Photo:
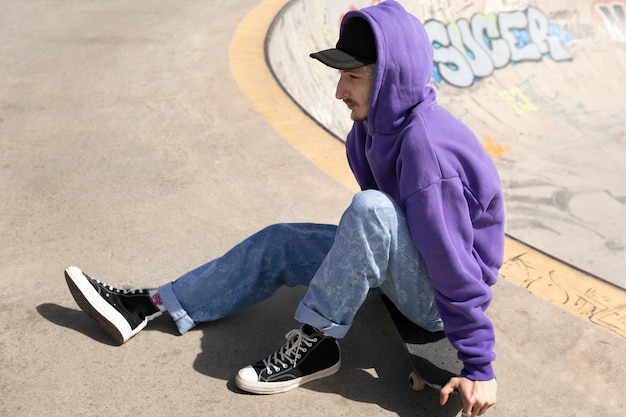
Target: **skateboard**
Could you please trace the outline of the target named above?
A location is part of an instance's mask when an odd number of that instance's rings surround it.
[[[450,344],[443,331],[435,332],[430,332],[413,323],[404,316],[384,294],[382,299],[389,314],[402,340],[413,370],[409,373],[409,386],[415,391],[421,391],[427,386],[439,390],[453,377],[459,375],[462,368],[462,362],[458,360],[456,349]]]

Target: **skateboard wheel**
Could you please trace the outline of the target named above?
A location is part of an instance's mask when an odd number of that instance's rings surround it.
[[[413,391],[420,391],[424,389],[426,384],[424,380],[415,372],[411,372],[409,375],[409,385]]]

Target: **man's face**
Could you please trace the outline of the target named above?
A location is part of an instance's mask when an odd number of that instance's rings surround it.
[[[373,77],[369,77],[363,68],[359,68],[348,70],[339,70],[340,78],[337,85],[336,94],[336,98],[343,101],[351,111],[351,119],[356,122],[360,122],[367,119],[370,101],[370,97],[373,83]]]

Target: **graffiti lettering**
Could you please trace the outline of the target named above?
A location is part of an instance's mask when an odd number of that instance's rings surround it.
[[[572,56],[562,45],[571,38],[562,32],[559,26],[550,23],[544,13],[535,7],[530,7],[524,11],[504,12],[497,14],[475,14],[469,23],[466,19],[460,19],[447,25],[435,20],[426,21],[425,26],[434,49],[433,78],[436,83],[443,81],[458,87],[469,87],[477,80],[491,75],[495,69],[500,69],[511,63],[517,63],[527,61],[539,61],[545,56],[557,61],[571,60]]]
[[[596,4],[594,7],[599,14],[606,28],[613,39],[618,42],[626,42],[626,24],[625,7],[623,3],[613,2],[608,4]]]

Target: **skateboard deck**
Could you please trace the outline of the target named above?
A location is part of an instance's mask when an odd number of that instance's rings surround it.
[[[442,388],[453,377],[459,375],[462,368],[462,362],[458,360],[456,349],[450,344],[443,331],[437,332],[430,332],[411,322],[399,311],[387,297],[383,295],[382,299],[401,338],[413,369],[409,376],[409,385],[414,391],[419,391],[428,386],[438,390]]]

